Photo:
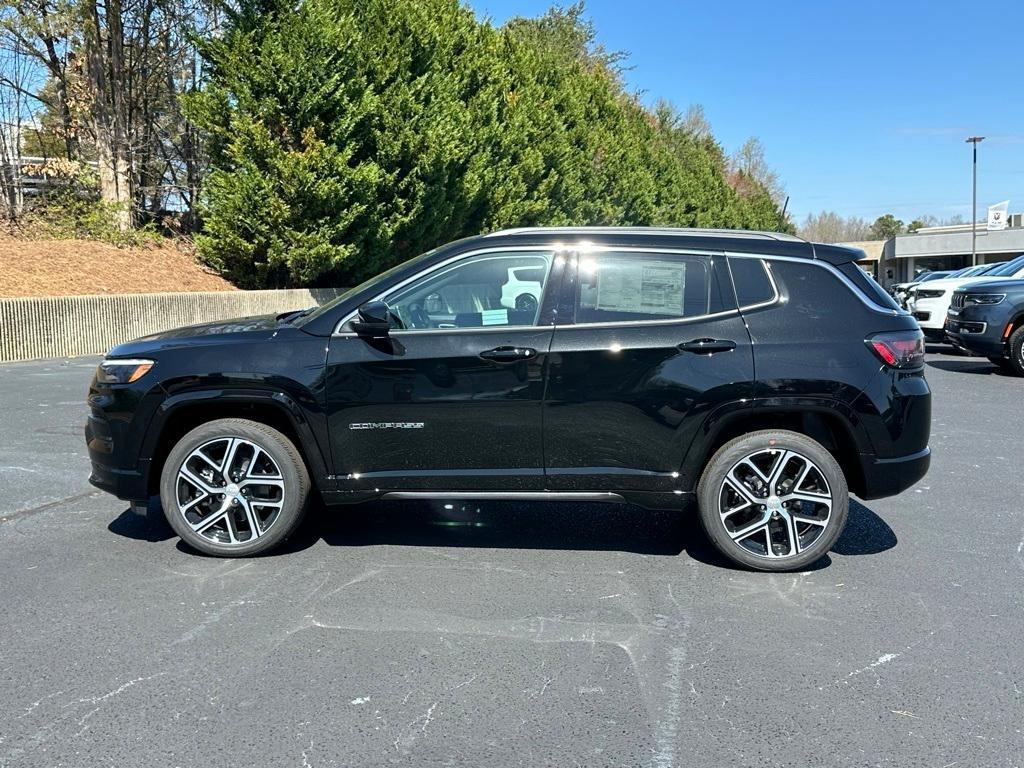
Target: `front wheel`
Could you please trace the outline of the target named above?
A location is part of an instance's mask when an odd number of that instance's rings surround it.
[[[698,503],[702,526],[716,548],[732,561],[750,568],[767,571],[786,571],[800,569],[818,560],[830,549],[844,528],[849,507],[848,488],[844,474],[833,456],[820,444],[802,434],[781,430],[768,430],[751,433],[732,440],[720,448],[706,466],[698,486]]]
[[[298,525],[305,511],[310,485],[308,470],[295,445],[281,432],[261,423],[242,419],[221,419],[201,425],[184,435],[169,453],[162,470],[160,491],[163,508],[169,524],[188,545],[207,554],[230,557],[254,555],[268,550],[284,541]]]
[[[1008,342],[1009,352],[1009,367],[1017,376],[1024,376],[1024,324],[1013,332],[1009,338]]]

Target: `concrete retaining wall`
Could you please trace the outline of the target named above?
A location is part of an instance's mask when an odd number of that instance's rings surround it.
[[[300,289],[296,290],[136,294],[109,296],[76,296],[45,298],[0,298],[0,362],[99,354],[104,353],[113,345],[152,333],[181,326],[245,316],[284,312],[327,302],[345,289]]]

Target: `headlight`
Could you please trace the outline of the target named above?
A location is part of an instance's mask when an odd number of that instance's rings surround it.
[[[966,294],[964,298],[966,304],[991,305],[999,304],[1005,298],[1005,294]]]
[[[138,380],[148,372],[154,366],[154,361],[142,359],[105,359],[98,367],[96,378],[99,383],[108,384],[123,384],[132,383]]]
[[[917,298],[921,299],[938,298],[943,296],[945,292],[944,290],[937,290],[917,289],[915,292]]]

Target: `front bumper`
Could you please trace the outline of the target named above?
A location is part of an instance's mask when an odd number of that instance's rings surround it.
[[[141,442],[151,417],[162,398],[160,390],[144,379],[135,384],[124,386],[99,385],[94,377],[90,385],[88,400],[89,411],[84,434],[91,465],[90,484],[126,501],[143,501],[149,498],[149,457],[143,455]]]
[[[918,299],[910,304],[910,310],[923,331],[936,331],[941,332],[945,322],[949,301],[949,297],[930,299]]]
[[[113,449],[113,442],[109,435],[108,424],[102,419],[91,413],[85,428],[85,437],[91,465],[89,481],[92,485],[123,500],[138,501],[148,499],[149,495],[147,485],[149,463],[148,459],[139,460],[135,468],[127,469],[118,467]]]
[[[861,453],[860,458],[864,482],[863,492],[859,494],[865,500],[875,499],[897,495],[922,479],[930,468],[931,450],[927,447],[921,451],[907,456],[893,458],[879,459],[871,455]]]
[[[1008,313],[1001,305],[987,306],[970,305],[959,310],[950,310],[947,315],[946,331],[952,343],[956,346],[979,355],[990,357],[1000,357],[1006,355],[1006,343],[1003,335],[1008,319]]]

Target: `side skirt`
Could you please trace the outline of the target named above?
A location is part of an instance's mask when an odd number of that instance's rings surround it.
[[[537,501],[577,501],[623,503],[626,501],[622,495],[612,492],[575,492],[539,491],[394,491],[382,494],[381,498],[387,500],[431,499],[476,500]]]

